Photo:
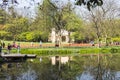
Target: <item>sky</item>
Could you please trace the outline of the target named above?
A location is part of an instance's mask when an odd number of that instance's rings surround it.
[[[35,10],[37,10],[38,5],[36,4],[40,3],[38,4],[42,4],[43,0],[17,0],[18,2],[19,3],[15,5],[14,3],[15,9],[19,14],[24,14],[24,16],[30,16],[28,17],[33,18],[34,17],[36,13]],[[78,6],[80,7],[76,6],[75,5],[75,10],[76,14],[84,17],[85,15],[85,13],[86,11],[84,7],[86,6]],[[53,1],[57,1],[55,2],[60,1],[62,2],[59,4],[65,4],[69,1],[73,4],[75,3],[75,0],[52,0]],[[117,5],[120,5],[120,0],[114,0],[117,1]],[[2,4],[2,0],[0,0],[0,4]],[[13,5],[14,4],[9,4],[9,6]],[[58,5],[60,6],[62,5]]]
[[[19,12],[18,13],[23,15],[24,13],[24,16],[34,17],[35,15],[35,11],[38,5],[38,4],[42,4],[42,1],[44,0],[17,0],[18,4],[16,4],[8,3],[10,4],[6,6],[9,7],[7,6],[11,7],[9,6],[14,6],[15,11]],[[0,0],[0,4],[2,4],[2,0]],[[7,12],[7,9],[6,10]]]
[[[16,10],[17,10],[19,14],[24,14],[24,16],[30,16],[28,17],[33,18],[35,15],[36,14],[35,11],[38,6],[38,4],[41,4],[42,2],[42,0],[20,0],[18,1],[19,5],[16,6]]]
[[[40,4],[41,5],[43,1],[44,0],[18,0],[19,5],[16,6],[16,10],[18,11],[19,14],[24,14],[26,16],[32,17],[33,18],[34,17],[36,13],[35,10],[37,10],[38,5],[36,4]],[[60,1],[62,1],[59,3],[65,5],[69,0],[52,0],[53,1],[57,1],[55,2]],[[70,2],[73,3],[74,3],[74,0],[70,0]],[[59,6],[61,6],[60,4]],[[17,10],[17,9],[18,9],[19,10]]]

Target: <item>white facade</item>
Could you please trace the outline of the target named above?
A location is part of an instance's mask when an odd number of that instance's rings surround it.
[[[68,31],[64,30],[62,30],[61,29],[60,34],[62,37],[62,42],[64,42],[68,43],[69,41],[69,35]],[[55,29],[53,27],[49,40],[50,41],[53,43],[55,43],[56,39],[58,39],[58,42],[60,38],[58,38],[59,36],[55,31]]]
[[[55,43],[56,39],[56,35],[55,30],[53,27],[51,34],[50,42],[51,41],[53,43]]]

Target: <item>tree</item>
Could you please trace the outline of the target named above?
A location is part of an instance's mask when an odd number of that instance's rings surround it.
[[[90,9],[97,6],[101,6],[103,4],[103,0],[86,0],[88,1],[84,0],[76,0],[76,5],[83,5],[81,4],[87,5],[88,10],[92,10]]]
[[[49,24],[50,29],[54,28],[57,36],[56,36],[55,40],[56,38],[56,45],[60,44],[58,45],[60,45],[62,41],[62,35],[64,31],[61,30],[67,30],[69,33],[69,39],[70,37],[70,32],[73,31],[77,30],[82,25],[82,21],[78,18],[80,17],[77,17],[73,11],[73,8],[71,8],[71,4],[69,3],[66,5],[61,4],[61,3],[60,1],[56,2],[52,2],[48,0],[47,2],[46,0],[46,7],[44,3],[43,4],[44,7],[42,8],[46,10],[42,10],[44,11],[44,15],[46,15],[45,18],[47,17],[46,21],[47,23],[48,24]],[[52,23],[49,23],[50,22]],[[70,43],[70,40],[69,41]]]
[[[22,18],[17,18],[13,20],[8,23],[5,24],[4,29],[6,31],[12,33],[12,34],[14,38],[15,40],[17,35],[22,33],[23,32],[24,32],[28,30],[28,20],[25,18],[20,17]]]
[[[38,28],[42,29],[41,30],[41,31],[45,31],[49,32],[53,29],[51,28],[55,28],[55,32],[57,33],[58,37],[56,38],[56,42],[59,43],[61,42],[61,29],[63,29],[63,28],[65,25],[64,26],[65,22],[64,20],[63,22],[63,17],[62,10],[58,7],[57,6],[55,3],[49,0],[44,0],[42,5],[40,5],[38,15],[36,21],[38,24],[39,22],[37,29]],[[39,25],[40,24],[41,22],[41,25]]]
[[[0,30],[2,30],[4,26],[5,20],[5,14],[6,14],[4,10],[0,9]]]
[[[104,38],[105,38],[105,41],[107,45],[108,43],[107,39],[112,37],[113,36],[113,30],[114,31],[115,33],[114,34],[116,34],[115,30],[117,26],[115,26],[115,18],[118,17],[118,14],[114,14],[118,12],[118,6],[117,8],[116,4],[114,0],[106,0],[105,2],[104,0],[104,5],[100,6],[101,7],[97,7],[93,9],[92,8],[89,15],[90,15],[89,19],[92,24],[93,28],[94,32],[95,31],[99,46],[100,46],[100,42],[101,40],[99,39]]]
[[[5,20],[6,16],[5,18],[6,12],[4,10],[0,9],[0,24],[4,24],[5,22]]]
[[[76,17],[76,15],[73,10],[74,10],[71,5],[71,3],[69,3],[66,5],[60,4],[60,1],[56,2],[52,2],[49,0],[44,0],[42,5],[40,5],[39,10],[38,12],[35,20],[33,26],[30,27],[31,30],[37,29],[41,31],[46,31],[47,29],[49,33],[53,27],[54,29],[55,27],[55,31],[58,37],[56,37],[56,42],[60,44],[61,44],[61,39],[62,35],[60,34],[62,34],[61,30],[63,29],[68,31],[69,32],[69,36],[70,38],[70,33],[76,31],[74,30],[79,30],[79,33],[84,31],[81,30],[83,30],[82,27],[83,27],[82,24],[83,24],[82,19],[81,21],[77,15]],[[61,6],[63,7],[60,7]],[[34,26],[35,25],[37,26]],[[70,43],[70,40],[69,41]]]
[[[84,0],[74,0],[76,1],[76,5],[83,5],[81,4],[87,5],[88,9],[90,10],[91,7],[100,6],[103,4],[103,0],[86,0],[88,1]],[[3,2],[2,6],[3,5],[4,5],[8,4],[9,0],[2,0]],[[18,4],[17,0],[11,0],[12,3]],[[33,0],[30,1],[32,2]]]
[[[32,30],[38,30],[43,31],[50,32],[53,25],[51,24],[53,23],[51,19],[51,15],[53,15],[53,12],[55,8],[49,3],[49,0],[44,0],[42,5],[39,5],[35,19],[33,22],[34,23],[30,26],[29,30],[31,31]]]
[[[51,15],[53,15],[53,12],[55,8],[49,3],[49,0],[44,0],[42,5],[39,5],[36,16],[34,20],[30,26],[29,29],[29,31],[37,31],[38,33],[38,30],[41,34],[42,32],[41,36],[41,40],[44,41],[48,41],[46,37],[49,37],[51,30],[53,27],[53,21],[51,19]]]
[[[69,43],[73,40],[75,39],[74,36],[73,37],[71,33],[75,32],[79,32],[81,34],[82,29],[83,31],[83,22],[79,16],[78,17],[74,11],[74,8],[72,4],[69,2],[71,1],[69,1],[66,6],[64,6],[62,10],[63,10],[62,15],[63,13],[63,20],[65,23],[65,27],[63,29],[67,30],[69,35],[68,34],[69,38]]]
[[[57,33],[59,37],[58,38],[60,39],[56,39],[56,43],[57,41],[60,45],[61,41],[61,29],[65,29],[67,23],[65,22],[68,22],[63,19],[64,18],[63,15],[64,8],[61,8],[65,6],[63,6],[61,7],[57,5],[61,5],[63,4],[59,4],[59,0],[58,3],[58,4],[56,2],[49,0],[44,0],[43,3],[42,7],[41,5],[40,8],[42,12],[39,12],[43,14],[39,16],[41,17],[37,19],[42,19],[39,21],[34,22],[34,23],[29,29],[30,30],[34,30],[34,24],[35,25],[36,25],[36,26],[35,27],[35,29],[38,29],[42,31],[48,31],[46,30],[50,31],[51,27],[53,28],[53,26],[56,30],[56,34]],[[76,3],[76,5],[80,5],[82,4],[87,5],[87,6],[90,11],[90,8],[97,6],[99,6],[103,4],[102,0],[87,0],[89,1],[81,0],[77,0]],[[4,6],[8,5],[12,3],[12,4],[16,4],[19,5],[17,1],[18,0],[1,0],[4,2],[1,4],[1,8],[4,8]],[[14,6],[13,6],[9,9],[11,9],[11,13],[14,14],[10,16],[16,17],[16,14],[14,12]],[[46,26],[48,28],[43,28]],[[39,23],[39,25],[38,25],[35,24],[38,23],[37,24]],[[66,28],[70,30],[72,29]],[[40,25],[41,23],[42,25],[42,26]],[[32,1],[34,0],[30,0]],[[51,25],[48,25],[49,24]]]

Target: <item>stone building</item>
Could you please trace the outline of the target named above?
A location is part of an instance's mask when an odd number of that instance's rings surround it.
[[[53,28],[50,35],[49,40],[50,41],[53,43],[57,42],[55,41],[57,40],[58,42],[60,38],[58,37],[60,37],[56,32],[54,28]],[[61,38],[62,42],[64,42],[68,43],[69,41],[69,35],[68,31],[61,29],[60,34],[61,34]]]

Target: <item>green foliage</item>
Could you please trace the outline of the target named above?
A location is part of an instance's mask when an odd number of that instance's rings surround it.
[[[28,20],[25,18],[15,18],[17,19],[13,19],[12,22],[8,23],[5,24],[4,30],[8,32],[12,33],[12,34],[14,37],[15,40],[17,35],[22,33],[23,32],[27,31],[28,29]]]
[[[11,40],[13,38],[11,33],[9,32],[4,31],[0,31],[0,39],[7,40]]]
[[[13,20],[12,21],[11,23],[7,23],[5,26],[5,30],[9,32],[12,32],[13,34],[17,34],[27,31],[28,25],[28,20],[24,18],[17,18]]]
[[[13,23],[9,23],[5,25],[4,30],[8,32],[12,33],[13,39],[17,40],[15,39],[17,39],[17,35],[18,35],[23,32],[27,31],[27,25],[25,21],[21,19],[17,20],[13,20]],[[14,23],[14,21],[15,21],[15,22]]]
[[[21,41],[38,41],[39,43],[40,40],[45,41],[49,40],[48,39],[48,33],[45,33],[37,31],[32,31],[34,32],[26,32],[22,33],[17,36],[16,40]]]
[[[112,38],[112,41],[115,42],[120,42],[120,38],[118,37],[119,38],[115,37],[117,38]]]
[[[59,55],[67,55],[65,54],[70,55],[86,54],[84,55],[88,54],[113,54],[120,53],[120,47],[106,47],[102,48],[43,48],[37,49],[39,48],[34,49],[30,49],[26,48],[27,49],[22,49],[21,48],[20,53],[25,54],[35,54],[39,56],[44,56]],[[17,49],[11,49],[13,50],[10,52],[15,53],[17,52]],[[3,52],[5,52],[4,50]]]
[[[75,42],[79,43],[85,40],[84,34],[83,36],[81,32],[81,34],[78,32],[74,32],[72,35],[74,36]]]
[[[16,40],[21,41],[28,41],[26,39],[26,35],[30,33],[31,32],[24,32],[18,35],[17,36]]]
[[[110,52],[112,53],[116,53],[120,52],[120,49],[116,48],[111,48]]]
[[[34,39],[34,35],[31,31],[30,33],[26,35],[26,40],[31,41]]]
[[[58,49],[53,49],[55,50],[47,49],[23,49],[22,48],[21,53],[26,54],[31,54],[44,55],[58,55],[67,54],[71,54],[72,52],[72,50],[70,50],[64,49],[66,50]]]
[[[112,53],[112,54],[116,53],[120,53],[120,48],[118,47],[119,48],[115,47],[109,48],[110,47],[106,48],[94,48],[82,49],[78,52],[82,54],[87,54],[91,53],[89,54],[94,53],[103,53],[101,54],[108,53]]]
[[[0,9],[0,25],[0,30],[5,30],[5,32],[9,32],[11,34],[3,35],[7,37],[3,39],[11,40],[10,39],[22,41],[37,41],[41,40],[46,42],[48,41],[49,33],[50,33],[52,28],[55,28],[57,34],[57,31],[60,36],[59,31],[62,29],[64,29],[68,31],[70,39],[75,39],[75,42],[80,42],[84,41],[95,40],[97,34],[100,33],[98,36],[100,36],[99,38],[103,37],[103,38],[107,36],[108,37],[118,37],[120,36],[119,31],[119,25],[120,19],[110,20],[107,19],[103,20],[102,17],[101,15],[98,16],[96,13],[95,18],[95,20],[102,20],[100,24],[99,22],[98,25],[97,24],[99,30],[98,31],[94,29],[96,26],[92,24],[92,25],[91,24],[92,22],[86,26],[83,21],[84,20],[81,20],[79,16],[76,16],[75,12],[74,14],[74,9],[71,3],[68,0],[68,4],[65,5],[61,4],[58,5],[62,5],[63,5],[61,9],[59,8],[59,6],[55,4],[56,2],[49,0],[43,0],[43,4],[41,5],[39,5],[37,15],[34,20],[29,20],[26,18],[22,16],[21,16],[15,11],[14,6],[10,7],[9,8],[9,13],[6,13],[4,9]],[[89,11],[91,7],[100,6],[103,4],[102,0],[88,0],[87,2],[84,0],[76,0],[76,4],[78,5],[85,4],[83,5],[87,5]],[[113,39],[113,41],[120,41],[119,39]],[[71,32],[73,32],[72,37],[70,37],[71,36]],[[113,26],[117,26],[118,27],[113,27]],[[4,25],[4,22],[5,23],[7,24]],[[103,14],[102,13],[100,10],[101,14]],[[100,16],[102,18],[99,18]],[[2,39],[4,38],[2,37],[1,37]],[[60,9],[59,11],[58,8]],[[114,25],[112,24],[115,23]],[[59,3],[59,1],[57,2]],[[103,16],[105,16],[104,14]],[[104,6],[103,7],[104,9]]]
[[[4,10],[0,9],[0,24],[4,24],[5,22],[5,16],[6,14]]]
[[[88,54],[95,53],[99,53],[101,49],[96,48],[92,49],[88,48],[89,49],[81,49],[79,52],[79,53],[84,54]]]
[[[31,41],[40,41],[40,40],[44,41],[48,40],[47,37],[48,39],[48,35],[41,32],[32,32],[26,35],[26,40]]]
[[[87,5],[88,10],[91,10],[91,6],[93,9],[93,7],[100,6],[103,4],[103,0],[86,0],[88,1],[84,0],[76,0],[76,5],[83,5],[81,4]]]
[[[79,17],[72,11],[70,9],[68,13],[68,11],[64,11],[63,13],[64,15],[63,16],[63,20],[66,21],[65,29],[72,32],[79,30],[80,30],[81,27],[83,27],[83,21],[79,18],[81,17]],[[67,8],[69,9],[69,5]]]

